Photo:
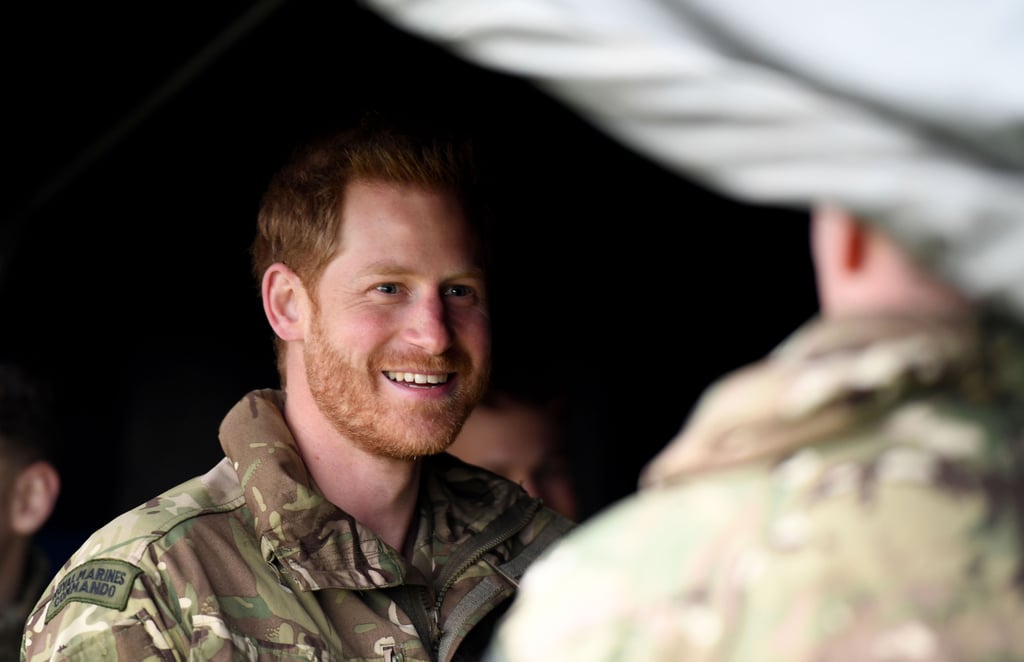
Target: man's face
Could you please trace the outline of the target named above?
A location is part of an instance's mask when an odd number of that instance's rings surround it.
[[[359,181],[349,184],[345,200],[339,252],[325,270],[314,297],[316,304],[304,348],[307,377],[314,400],[333,426],[351,442],[369,453],[408,460],[447,449],[486,386],[490,368],[490,330],[483,276],[463,211],[451,196],[415,186]]]

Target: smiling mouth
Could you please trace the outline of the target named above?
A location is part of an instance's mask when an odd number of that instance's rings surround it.
[[[385,376],[392,381],[400,383],[421,385],[426,384],[434,385],[447,383],[450,374],[429,374],[406,372],[388,371],[384,371]]]

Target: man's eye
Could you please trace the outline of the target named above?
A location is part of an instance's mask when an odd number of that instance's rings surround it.
[[[399,291],[399,285],[392,283],[385,283],[376,286],[376,290],[386,294],[397,294]]]
[[[444,296],[459,297],[465,297],[473,295],[473,288],[461,285],[452,285],[446,287],[443,292]]]

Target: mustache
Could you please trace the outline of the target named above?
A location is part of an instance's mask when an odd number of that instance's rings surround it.
[[[472,369],[473,365],[472,361],[465,352],[457,349],[452,349],[439,356],[410,352],[391,352],[373,358],[372,365],[375,371],[392,370],[399,369],[412,372],[439,373],[466,372]]]

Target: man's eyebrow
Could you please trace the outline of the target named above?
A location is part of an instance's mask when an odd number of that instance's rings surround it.
[[[392,260],[384,259],[367,264],[364,268],[360,269],[359,273],[359,277],[380,276],[378,277],[401,276],[411,274],[415,271]],[[483,280],[485,277],[483,269],[478,266],[471,266],[461,271],[450,274],[445,277],[445,280],[453,280],[467,278]]]
[[[483,280],[485,276],[483,269],[475,266],[460,272],[455,273],[448,278],[453,279],[461,279],[465,278]]]
[[[385,259],[369,263],[359,270],[359,275],[366,276],[372,275],[389,276],[395,276],[410,273],[409,269],[402,266],[397,262]]]

